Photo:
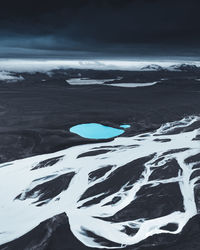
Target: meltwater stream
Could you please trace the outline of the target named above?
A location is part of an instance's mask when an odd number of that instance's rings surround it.
[[[159,234],[179,234],[188,220],[199,212],[200,206],[199,202],[200,182],[199,172],[200,168],[200,117],[192,116],[179,121],[165,124],[156,131],[146,133],[130,137],[118,137],[111,142],[77,146],[51,154],[41,155],[0,165],[0,189],[4,191],[0,193],[0,244],[8,242],[21,236],[35,227],[41,222],[55,215],[65,212],[69,219],[71,231],[78,239],[88,247],[107,248],[121,247],[138,243],[152,235]]]

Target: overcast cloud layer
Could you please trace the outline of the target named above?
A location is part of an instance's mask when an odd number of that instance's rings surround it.
[[[1,57],[16,57],[20,55],[24,57],[28,56],[73,57],[79,58],[94,57],[125,57],[161,55],[188,55],[193,56],[198,55],[200,46],[200,30],[199,12],[200,2],[197,0],[92,0],[78,0],[36,1],[30,0],[14,1],[6,1],[1,3],[0,14],[0,51]]]

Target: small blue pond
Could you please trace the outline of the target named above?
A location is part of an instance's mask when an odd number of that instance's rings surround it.
[[[74,126],[70,128],[70,132],[77,134],[82,137],[90,139],[107,139],[115,137],[120,135],[124,133],[125,132],[124,129],[119,129],[110,127],[95,123],[89,123],[87,124],[81,124]]]
[[[131,127],[131,125],[125,124],[121,125],[120,126],[120,127],[126,129]]]

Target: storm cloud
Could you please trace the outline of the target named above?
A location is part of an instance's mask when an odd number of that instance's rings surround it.
[[[200,4],[198,0],[123,0],[78,0],[66,1],[62,0],[52,1],[16,1],[3,3],[0,10],[0,49],[1,55],[18,54],[59,55],[83,57],[87,55],[101,56],[102,54],[120,56],[132,56],[142,54],[154,54],[158,53],[168,54],[172,53],[195,55],[199,50],[200,38],[199,17],[199,10]]]

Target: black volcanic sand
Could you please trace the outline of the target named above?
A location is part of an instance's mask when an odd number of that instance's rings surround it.
[[[102,142],[102,140],[97,141],[82,138],[77,135],[69,133],[69,127],[81,123],[95,122],[117,127],[122,124],[131,124],[131,128],[126,130],[124,136],[131,136],[143,132],[151,131],[159,127],[162,123],[178,120],[188,115],[200,115],[200,82],[194,79],[200,79],[200,71],[169,72],[165,71],[151,72],[134,72],[82,70],[66,70],[53,71],[52,76],[40,73],[32,74],[23,73],[24,81],[16,82],[0,82],[0,141],[0,163],[40,154],[53,152],[73,146],[87,143]],[[67,216],[63,214],[42,222],[39,226],[20,238],[14,241],[1,246],[1,250],[80,250],[90,249],[78,241],[70,231]],[[125,248],[131,250],[200,250],[200,216],[193,217],[178,237],[171,235],[160,235],[149,238],[137,246],[132,246]],[[84,77],[100,79],[109,79],[121,76],[125,78],[117,82],[142,82],[140,83],[159,81],[155,86],[136,88],[125,88],[95,85],[85,86],[71,86],[65,81],[72,77],[80,77]],[[171,166],[167,169],[163,169],[151,176],[152,180],[158,177],[163,178],[172,174]],[[162,192],[171,194],[177,187],[169,187],[165,185]],[[140,209],[135,203],[125,209]],[[124,219],[122,214],[118,214],[117,219],[113,217],[113,221]],[[155,190],[155,201],[159,196],[161,190]],[[176,225],[168,225],[171,231],[176,230]],[[179,203],[175,201],[177,209],[181,209]],[[149,216],[154,218],[155,210]],[[148,195],[148,187],[143,193]],[[176,163],[172,162],[172,166],[176,166]],[[57,160],[53,158],[52,163]],[[92,173],[97,175],[102,173]]]
[[[0,82],[0,139],[1,143],[0,148],[0,162],[5,162],[34,155],[53,152],[69,147],[80,144],[95,142],[98,141],[85,139],[73,134],[69,133],[69,128],[74,125],[81,123],[95,122],[116,127],[123,123],[131,124],[131,128],[127,130],[124,136],[129,136],[137,133],[149,131],[159,127],[163,123],[180,119],[185,116],[189,115],[200,114],[200,82],[193,79],[200,78],[200,73],[182,72],[134,72],[79,70],[70,70],[66,72],[57,71],[51,77],[41,73],[33,74],[22,74],[26,80],[19,82],[9,82],[11,83]],[[119,76],[124,76],[128,82],[150,82],[165,78],[170,79],[162,81],[156,85],[148,87],[134,88],[124,88],[108,86],[91,85],[89,86],[71,86],[64,80],[73,77],[77,77],[79,71],[83,77],[102,78],[113,78]]]

